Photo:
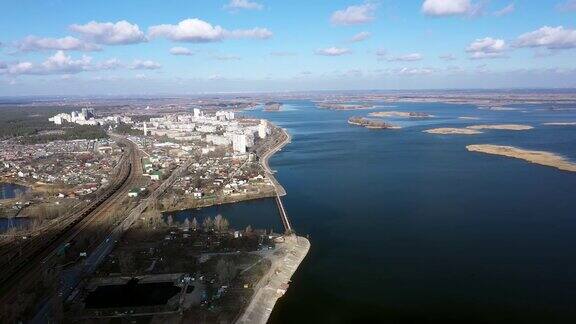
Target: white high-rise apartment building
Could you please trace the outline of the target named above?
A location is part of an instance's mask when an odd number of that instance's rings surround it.
[[[267,121],[263,119],[261,119],[260,122],[258,129],[258,134],[261,139],[262,139],[266,138],[267,132]]]
[[[246,135],[242,134],[234,134],[233,137],[233,148],[235,152],[241,154],[245,154],[246,152],[247,140]]]

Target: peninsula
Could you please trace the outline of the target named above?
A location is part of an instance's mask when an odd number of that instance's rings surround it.
[[[497,155],[520,159],[533,163],[556,168],[565,171],[576,172],[576,163],[568,161],[568,160],[561,156],[550,152],[540,151],[526,150],[510,146],[505,146],[485,144],[478,145],[470,145],[466,146],[467,150],[471,152],[476,152]]]

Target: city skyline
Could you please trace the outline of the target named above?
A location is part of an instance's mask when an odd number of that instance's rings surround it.
[[[0,39],[0,95],[193,94],[211,92],[241,92],[323,90],[485,88],[520,88],[524,87],[565,88],[576,87],[576,72],[572,60],[576,43],[576,31],[573,21],[576,14],[576,2],[572,0],[537,2],[494,0],[490,1],[440,0],[394,2],[333,1],[326,3],[233,0],[205,3],[141,1],[138,7],[125,2],[100,1],[96,5],[66,1],[3,3],[6,14],[0,25],[4,32]]]

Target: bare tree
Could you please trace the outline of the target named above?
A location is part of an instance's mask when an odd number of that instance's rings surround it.
[[[190,222],[187,217],[183,222],[182,229],[184,232],[188,232],[190,228]]]
[[[211,217],[209,217],[209,216],[205,218],[203,222],[203,227],[205,231],[207,231],[212,230],[214,226],[214,222]]]
[[[214,226],[216,229],[216,231],[220,232],[221,230],[222,222],[223,218],[222,215],[218,214],[214,219]]]

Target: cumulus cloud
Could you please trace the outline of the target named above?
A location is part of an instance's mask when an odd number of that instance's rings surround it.
[[[421,9],[424,14],[430,16],[449,16],[466,15],[471,16],[479,14],[482,9],[482,6],[478,4],[474,4],[469,0],[425,0],[423,4]]]
[[[515,5],[514,3],[510,3],[510,4],[503,8],[494,12],[493,14],[498,17],[504,16],[513,13],[515,10]]]
[[[44,38],[33,36],[27,36],[22,40],[15,43],[15,47],[20,51],[24,52],[48,50],[85,51],[97,51],[101,50],[101,47],[95,44],[89,43],[71,36],[60,38]]]
[[[562,26],[553,27],[545,26],[537,30],[519,36],[515,45],[518,47],[531,47],[535,48],[540,47],[546,48],[552,50],[568,49],[576,47],[576,29],[566,29]]]
[[[19,62],[7,65],[7,73],[13,75],[29,74],[30,75],[61,74],[73,74],[94,69],[92,62],[92,58],[87,56],[82,56],[82,58],[75,60],[70,56],[66,55],[64,51],[57,51],[54,55],[47,58],[44,62],[37,64],[30,62]]]
[[[118,45],[139,43],[147,41],[145,34],[140,30],[138,25],[130,23],[124,20],[115,23],[109,22],[102,23],[93,21],[83,25],[74,24],[70,26],[71,30],[79,34],[86,39],[99,44],[114,45]]]
[[[262,10],[264,6],[256,2],[247,0],[231,0],[228,4],[223,7],[228,10],[238,10],[242,9],[249,10]]]
[[[561,3],[557,5],[557,10],[562,11],[576,11],[576,0],[568,0],[566,1]]]
[[[130,65],[130,69],[135,70],[149,70],[160,69],[161,67],[162,66],[158,63],[150,60],[134,60],[131,66]]]
[[[96,70],[113,70],[124,67],[124,66],[121,61],[115,58],[113,58],[99,63],[95,64]]]
[[[367,3],[362,5],[350,6],[344,9],[336,11],[332,14],[331,18],[331,22],[335,25],[351,25],[362,24],[367,23],[374,20],[374,14],[376,9],[376,5],[369,3]]]
[[[397,74],[402,75],[412,76],[419,75],[427,75],[431,74],[435,71],[434,70],[430,68],[409,68],[405,67],[395,71]]]
[[[419,53],[411,53],[409,54],[401,55],[397,56],[393,56],[386,58],[387,61],[392,62],[404,62],[415,61],[419,61],[423,59],[423,56]]]
[[[194,18],[192,19],[186,19],[180,22],[176,25],[167,24],[152,26],[148,30],[149,36],[153,38],[164,37],[177,42],[191,42],[196,43],[221,41],[225,39],[236,38],[267,39],[272,37],[273,33],[265,28],[258,28],[238,30],[227,30],[218,25],[214,26],[207,22],[199,19]]]
[[[314,52],[318,55],[329,56],[340,56],[351,53],[352,52],[348,49],[346,48],[330,47],[329,48],[319,49]]]
[[[502,58],[506,57],[507,46],[504,40],[500,39],[496,39],[489,37],[481,39],[477,39],[468,46],[466,50],[470,55],[470,59],[485,59]]]
[[[172,47],[169,51],[170,54],[175,55],[179,55],[188,56],[193,55],[193,52],[189,49],[185,47]]]
[[[364,31],[356,34],[349,40],[352,42],[359,42],[363,41],[367,39],[371,36],[371,33],[369,32]]]

